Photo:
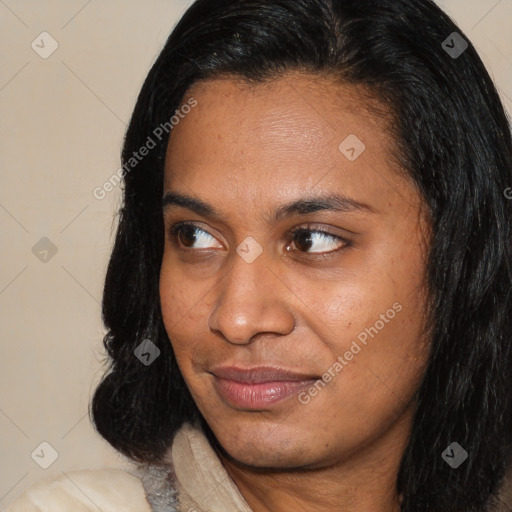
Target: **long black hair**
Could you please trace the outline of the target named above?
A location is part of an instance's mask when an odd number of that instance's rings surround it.
[[[397,489],[403,496],[402,511],[466,512],[487,510],[498,490],[512,455],[512,142],[508,119],[495,87],[468,37],[432,0],[197,0],[177,24],[144,82],[127,131],[122,154],[124,195],[103,294],[103,319],[108,331],[104,341],[110,365],[91,402],[91,415],[98,432],[115,448],[137,462],[159,462],[182,423],[199,415],[176,364],[172,347],[163,325],[158,286],[164,239],[162,206],[164,158],[170,130],[160,130],[187,98],[187,90],[195,81],[228,75],[257,84],[295,70],[338,77],[342,82],[364,86],[389,110],[397,159],[418,187],[431,219],[432,237],[428,258],[430,357],[418,395],[418,407],[398,476]],[[147,338],[161,351],[152,365],[142,364],[133,351]],[[467,460],[455,470],[447,463],[445,450],[456,441],[468,454]],[[156,144],[136,165],[132,158],[151,139]]]

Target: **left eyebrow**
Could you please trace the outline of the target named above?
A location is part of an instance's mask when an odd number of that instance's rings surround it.
[[[367,204],[359,202],[346,196],[338,194],[333,194],[326,196],[322,196],[301,198],[295,201],[283,205],[279,207],[273,212],[272,219],[275,222],[296,214],[303,215],[320,211],[330,211],[347,213],[354,212],[360,212],[379,213],[373,208]]]
[[[305,215],[319,211],[349,212],[360,212],[379,213],[374,208],[367,204],[356,201],[346,196],[338,194],[331,194],[326,196],[304,197],[282,205],[275,209],[270,217],[270,221],[275,223],[283,219],[296,215]],[[175,192],[167,192],[162,201],[162,207],[165,209],[172,206],[176,206],[188,209],[202,216],[216,218],[227,222],[226,217],[215,209],[212,205],[200,199]]]

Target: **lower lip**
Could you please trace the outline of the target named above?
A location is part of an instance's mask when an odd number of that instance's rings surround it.
[[[264,409],[277,402],[284,399],[297,394],[302,390],[311,386],[317,380],[293,381],[281,381],[252,384],[225,379],[214,376],[214,384],[221,397],[231,405],[237,407],[245,409]]]

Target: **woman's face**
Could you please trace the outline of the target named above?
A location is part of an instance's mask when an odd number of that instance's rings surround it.
[[[191,199],[187,204],[168,195],[164,212],[166,236],[160,281],[163,320],[181,371],[197,405],[222,447],[237,461],[257,467],[320,468],[379,446],[383,458],[403,452],[414,409],[414,395],[419,386],[428,356],[428,344],[422,334],[426,298],[424,283],[428,226],[420,211],[420,198],[411,181],[401,175],[390,159],[392,140],[382,120],[363,110],[366,102],[353,86],[340,86],[305,74],[290,73],[267,85],[248,86],[227,78],[196,83],[188,92],[198,103],[173,129],[167,151],[164,194],[174,193]],[[173,227],[185,221],[188,225],[172,232]],[[209,205],[210,209],[196,207],[199,202]]]

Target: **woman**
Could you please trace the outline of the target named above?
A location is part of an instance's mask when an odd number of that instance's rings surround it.
[[[124,203],[104,289],[103,316],[109,331],[104,343],[113,364],[94,395],[91,411],[97,429],[117,450],[139,463],[146,500],[153,511],[371,511],[446,512],[500,510],[507,498],[500,492],[512,454],[512,293],[512,203],[507,192],[512,185],[512,142],[507,118],[492,81],[466,35],[430,0],[197,0],[176,26],[142,87],[127,133],[123,151]],[[130,509],[113,498],[100,508]]]

